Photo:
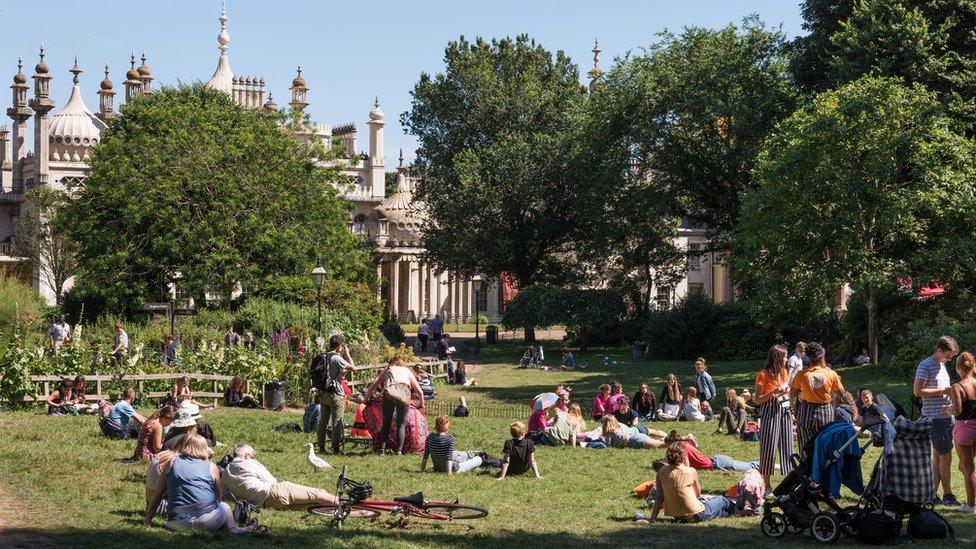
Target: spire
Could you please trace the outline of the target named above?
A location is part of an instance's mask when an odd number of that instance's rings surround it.
[[[588,72],[590,79],[589,88],[591,92],[599,85],[599,82],[603,72],[599,67],[599,58],[601,51],[598,39],[595,39],[594,45],[592,50],[593,54],[593,67]]]
[[[307,83],[302,74],[302,66],[298,65],[297,70],[297,74],[293,81],[290,89],[292,97],[290,104],[291,107],[300,114],[308,106],[307,97]]]
[[[127,103],[132,101],[141,90],[142,88],[142,81],[138,70],[135,65],[136,61],[136,57],[134,51],[130,55],[130,68],[126,75],[126,80],[123,82],[125,90],[125,98]]]
[[[78,65],[78,60],[75,56],[74,64],[73,68],[69,70],[73,75],[73,83],[76,87],[79,83],[79,76],[83,71]]]
[[[49,69],[47,64],[44,60],[45,52],[43,44],[41,44],[39,55],[39,61],[35,68],[35,74],[31,77],[34,81],[34,98],[30,100],[30,106],[38,116],[44,116],[54,107],[54,103],[50,96],[50,81],[52,78],[49,73]]]
[[[385,115],[381,108],[379,103],[378,96],[376,96],[374,102],[374,108],[369,112],[370,123],[383,123],[385,120]]]
[[[211,78],[207,83],[208,86],[231,95],[233,91],[233,82],[234,76],[229,64],[229,60],[227,56],[228,46],[230,39],[227,29],[227,24],[228,18],[226,12],[226,2],[222,2],[221,6],[219,19],[221,28],[217,38],[220,55],[218,60],[218,64]]]
[[[228,45],[230,40],[229,34],[227,32],[227,24],[228,18],[226,14],[226,0],[222,1],[219,20],[221,24],[221,30],[218,36],[219,49],[222,55],[225,55],[228,49]]]
[[[404,158],[403,150],[402,147],[399,150],[399,168],[403,168]]]

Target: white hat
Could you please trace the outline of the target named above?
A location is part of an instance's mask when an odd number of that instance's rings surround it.
[[[179,410],[176,415],[176,419],[174,419],[170,425],[170,427],[183,428],[190,427],[196,425],[196,422],[192,415],[187,412],[183,410]]]
[[[200,418],[200,409],[198,405],[189,400],[185,400],[180,404],[179,411],[180,412],[186,413],[190,416],[195,420]]]

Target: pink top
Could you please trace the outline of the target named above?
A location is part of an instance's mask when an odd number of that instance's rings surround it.
[[[563,412],[568,412],[568,405],[560,404],[562,403],[557,403],[555,406],[556,409]]]
[[[619,403],[620,399],[625,398],[625,394],[620,393],[613,395],[609,396],[607,400],[607,412],[612,413],[616,412],[619,408]]]
[[[529,432],[543,430],[548,427],[548,422],[546,417],[546,413],[544,409],[540,409],[533,412],[529,418],[528,429]]]
[[[594,417],[604,415],[609,413],[608,406],[608,401],[609,397],[604,398],[602,394],[598,394],[594,399],[593,404],[593,413]]]
[[[752,470],[747,473],[738,485],[738,490],[740,495],[745,495],[756,502],[763,502],[765,490],[763,479],[758,471]]]

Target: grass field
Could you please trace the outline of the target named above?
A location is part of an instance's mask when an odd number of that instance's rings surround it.
[[[131,454],[135,442],[108,441],[99,435],[95,417],[48,417],[36,411],[0,413],[0,513],[0,544],[120,547],[178,544],[368,547],[463,546],[494,547],[641,546],[683,542],[695,547],[721,546],[736,547],[766,546],[755,518],[718,520],[707,524],[638,526],[631,522],[636,511],[650,512],[642,501],[627,496],[631,488],[652,477],[648,464],[663,455],[663,450],[597,450],[544,447],[536,452],[543,479],[513,477],[500,482],[487,473],[453,476],[418,472],[420,457],[363,455],[325,456],[335,466],[349,465],[351,478],[371,480],[377,497],[386,498],[422,490],[431,499],[457,499],[489,508],[491,515],[485,519],[455,524],[428,524],[417,521],[398,527],[381,520],[352,524],[339,531],[303,512],[265,511],[258,518],[273,529],[268,537],[241,537],[210,533],[178,534],[143,526],[145,465],[120,462]],[[691,376],[692,365],[660,362],[631,363],[621,352],[610,356],[621,363],[603,368],[601,351],[576,358],[592,365],[586,372],[562,373],[515,369],[513,348],[485,349],[483,370],[473,375],[480,385],[461,389],[438,385],[438,401],[466,395],[473,417],[452,420],[452,432],[458,437],[458,449],[477,449],[499,454],[511,419],[477,418],[479,405],[523,405],[527,418],[530,398],[563,382],[574,385],[574,398],[588,404],[598,384],[617,378],[630,395],[641,380],[658,390],[668,372],[675,371],[684,384]],[[304,461],[304,443],[313,438],[306,434],[279,434],[272,427],[285,421],[301,421],[297,414],[222,409],[205,413],[219,439],[230,446],[217,449],[218,457],[239,442],[248,442],[258,450],[258,457],[279,479],[334,488],[336,472],[313,473]],[[705,454],[726,454],[746,461],[758,458],[758,445],[711,433],[716,424],[680,424],[682,431],[694,431]],[[848,388],[864,385],[904,398],[910,387],[909,380],[886,379],[876,369],[865,367],[840,371]],[[751,386],[759,362],[715,363],[710,367],[718,388]],[[942,507],[964,545],[976,542],[976,520]],[[738,480],[736,473],[701,472],[704,490],[718,493]],[[788,536],[779,543],[813,546],[809,536]],[[866,476],[880,452],[872,448],[862,461]],[[961,476],[954,470],[954,493],[964,495]]]

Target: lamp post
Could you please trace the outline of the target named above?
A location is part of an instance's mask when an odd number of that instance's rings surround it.
[[[483,278],[479,275],[475,275],[471,280],[472,286],[474,293],[474,311],[476,323],[476,335],[474,352],[476,355],[480,354],[480,316],[479,312],[480,304],[480,294],[483,283]]]
[[[322,332],[322,320],[321,297],[321,289],[325,281],[327,274],[325,270],[321,265],[321,261],[317,259],[316,265],[310,273],[317,292],[317,325],[318,335],[321,336]]]

